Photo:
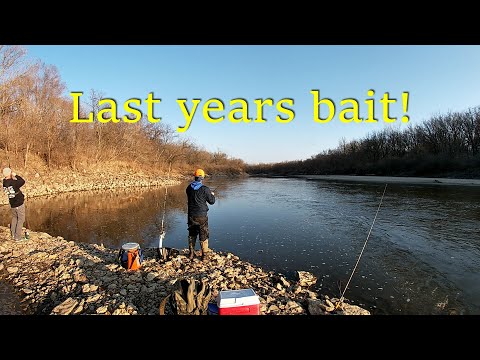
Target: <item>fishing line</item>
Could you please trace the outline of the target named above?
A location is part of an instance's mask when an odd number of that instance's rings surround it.
[[[356,270],[366,246],[373,228],[375,222],[381,206],[386,190],[387,186],[385,183],[385,187],[379,204],[373,221],[369,231],[365,242],[359,256],[351,274],[349,279],[341,296],[341,297],[336,306],[337,309],[342,303],[344,299],[344,295]]]

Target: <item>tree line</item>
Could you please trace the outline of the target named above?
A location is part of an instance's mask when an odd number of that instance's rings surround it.
[[[48,169],[69,169],[74,170],[107,167],[116,170],[123,168],[133,170],[143,169],[160,173],[190,173],[195,167],[204,167],[207,173],[234,175],[243,174],[246,165],[242,160],[230,157],[222,151],[210,152],[186,138],[180,139],[174,129],[164,124],[153,124],[146,121],[130,124],[121,122],[114,125],[96,122],[89,124],[72,124],[68,121],[72,118],[72,99],[65,95],[66,87],[56,67],[28,57],[25,47],[20,46],[0,45],[0,125],[3,131],[0,132],[0,150],[3,154],[3,165],[15,167],[42,167]],[[97,102],[104,97],[101,92],[91,89],[86,104],[81,110],[82,115],[93,111],[95,117],[101,109]]]
[[[305,160],[283,162],[271,164],[261,164],[248,166],[246,171],[250,174],[289,175],[296,174],[323,174],[405,176],[442,176],[480,178],[480,106],[462,111],[434,115],[430,119],[416,125],[410,125],[404,130],[389,128],[371,133],[358,140],[347,141],[343,138],[335,149],[326,150]]]

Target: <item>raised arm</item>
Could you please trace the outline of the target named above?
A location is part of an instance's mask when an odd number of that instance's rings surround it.
[[[16,175],[12,178],[15,180],[17,180],[16,186],[17,184],[18,188],[22,187],[25,183],[25,180],[20,176],[15,174]]]
[[[211,188],[205,187],[206,199],[209,204],[212,205],[215,203],[215,197],[212,193],[210,189]]]

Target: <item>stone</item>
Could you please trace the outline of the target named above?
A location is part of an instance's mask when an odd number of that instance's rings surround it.
[[[111,314],[114,315],[130,315],[130,313],[124,308],[118,308]]]
[[[112,284],[108,285],[107,289],[111,291],[114,291],[117,287],[118,286],[114,283],[110,283]]]
[[[72,314],[75,315],[81,314],[83,311],[83,305],[79,305],[73,312]]]
[[[71,278],[70,274],[67,272],[63,272],[61,276],[60,275],[59,280],[66,280]]]
[[[62,315],[69,315],[74,309],[77,305],[78,301],[70,297],[63,302],[55,307],[52,311],[53,314]]]
[[[87,303],[92,303],[98,301],[101,297],[101,295],[100,294],[96,294],[92,296],[89,296],[86,300]]]
[[[74,273],[74,281],[78,283],[84,283],[88,282],[88,280],[85,274],[79,272],[75,272],[77,273]]]
[[[298,313],[303,312],[303,307],[298,303],[294,301],[288,301],[286,305],[286,310],[287,310],[294,313]]]
[[[96,309],[96,313],[99,314],[103,314],[107,312],[108,310],[108,306],[104,305],[105,306],[101,306]]]
[[[146,277],[146,281],[150,281],[149,282],[155,279],[157,275],[156,273],[148,273]]]
[[[317,279],[312,273],[305,271],[296,271],[297,281],[298,285],[304,287],[308,287],[315,284],[317,280]]]
[[[280,281],[281,281],[284,287],[290,287],[290,284],[284,277],[280,277]]]
[[[267,295],[266,298],[266,302],[267,304],[272,302],[276,299],[272,297],[273,296]]]
[[[307,301],[308,307],[307,307],[309,315],[325,315],[325,313],[326,307],[321,300],[308,299]]]
[[[120,266],[117,264],[109,264],[105,267],[111,271],[115,271],[119,269]]]
[[[60,265],[59,265],[57,269],[55,271],[56,274],[60,274],[61,273],[65,270],[65,266],[62,264]]]
[[[7,267],[7,272],[11,274],[14,274],[18,272],[18,267]]]
[[[276,312],[280,311],[280,310],[277,305],[273,304],[268,307],[268,312]]]
[[[342,307],[343,307],[343,310],[338,312],[339,314],[348,315],[371,315],[371,313],[369,311],[358,306],[345,303],[344,303]]]

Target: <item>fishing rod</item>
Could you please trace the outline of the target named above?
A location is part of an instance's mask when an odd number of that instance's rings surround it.
[[[28,220],[29,218],[27,213],[27,209],[25,205],[25,231],[24,235],[27,240],[30,238],[29,229],[30,229]]]
[[[163,246],[163,240],[165,237],[166,233],[164,224],[165,222],[166,208],[168,192],[168,187],[166,183],[165,188],[165,192],[163,208],[163,213],[161,223],[161,230],[159,236],[159,241],[157,250],[159,257],[165,259],[164,255]],[[170,176],[170,168],[167,176],[167,180],[169,180]]]
[[[365,249],[371,233],[378,214],[385,194],[387,186],[387,182],[384,189],[383,193],[374,218],[366,239],[366,240],[360,253],[349,279],[341,296],[341,297],[335,306],[335,309],[338,309],[340,307],[344,300],[344,296],[346,291],[347,290],[350,283],[359,263],[363,253]]]

